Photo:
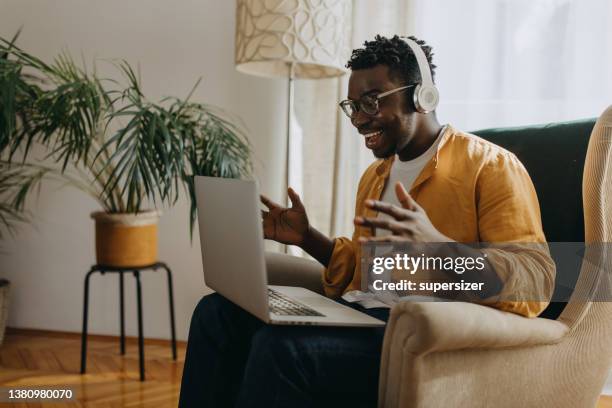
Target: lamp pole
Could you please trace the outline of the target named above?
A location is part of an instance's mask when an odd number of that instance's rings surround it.
[[[291,152],[292,130],[292,115],[294,108],[294,96],[295,62],[288,62],[288,78],[287,101],[287,132],[286,139],[285,162],[284,198],[286,208],[290,208],[290,201],[288,193],[288,189],[290,185],[290,160]],[[283,253],[289,253],[289,245],[283,245]]]
[[[287,101],[287,127],[285,161],[285,178],[284,182],[285,188],[284,195],[286,208],[288,208],[290,204],[288,193],[288,189],[290,186],[290,159],[291,153],[292,131],[292,115],[294,108],[294,80],[295,75],[294,71],[295,67],[295,62],[288,62],[288,78]]]

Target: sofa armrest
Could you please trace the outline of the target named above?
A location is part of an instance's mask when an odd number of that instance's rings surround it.
[[[425,354],[435,351],[444,351],[464,349],[525,347],[559,342],[568,331],[568,326],[558,321],[540,318],[528,318],[476,304],[461,302],[401,302],[393,308],[385,334],[384,349],[401,345],[404,350],[416,354]]]
[[[265,255],[268,279],[268,283],[272,285],[287,286],[297,286],[309,289],[320,294],[324,294],[322,280],[323,266],[314,260],[292,256],[280,253],[270,252],[266,252]]]

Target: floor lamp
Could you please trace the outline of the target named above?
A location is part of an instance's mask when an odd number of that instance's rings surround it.
[[[285,204],[290,204],[286,192],[290,182],[290,163],[292,139],[294,92],[294,79],[317,79],[341,76],[346,73],[345,65],[348,55],[350,38],[351,0],[237,0],[236,20],[235,61],[237,70],[244,73],[266,77],[284,78],[288,79],[287,124],[284,185]]]

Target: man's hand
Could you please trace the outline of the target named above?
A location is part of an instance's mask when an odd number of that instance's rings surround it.
[[[288,195],[291,202],[291,208],[285,208],[274,202],[264,195],[260,196],[262,203],[267,207],[269,211],[262,211],[264,237],[285,244],[301,246],[304,242],[309,229],[309,223],[305,209],[301,201],[299,196],[293,189],[289,188]]]
[[[437,230],[432,224],[423,208],[410,196],[402,184],[398,182],[395,186],[396,196],[403,207],[398,207],[381,201],[367,200],[366,205],[370,208],[389,215],[394,219],[389,220],[373,218],[355,217],[355,225],[377,228],[381,228],[391,231],[392,235],[378,237],[374,236],[369,238],[361,237],[359,242],[393,242],[416,243],[456,243],[451,245],[439,245],[434,247],[439,257],[469,257],[473,258],[481,257],[482,253],[478,250],[454,241]],[[485,259],[485,268],[480,271],[476,270],[467,272],[461,275],[451,272],[447,275],[457,281],[461,279],[470,282],[485,283],[484,289],[479,292],[462,292],[470,298],[475,296],[479,299],[484,299],[499,293],[503,287],[503,283],[489,262]]]
[[[377,211],[390,215],[393,219],[385,219],[356,217],[354,222],[357,225],[368,227],[385,229],[391,231],[392,235],[376,237],[361,237],[359,242],[403,242],[426,243],[451,242],[453,241],[441,233],[434,227],[423,208],[411,197],[402,184],[399,181],[395,186],[395,193],[402,207],[398,207],[385,202],[373,200],[366,200],[366,206]]]

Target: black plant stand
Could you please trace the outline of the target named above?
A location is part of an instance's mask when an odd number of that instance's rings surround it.
[[[98,272],[102,275],[106,273],[119,273],[120,305],[120,351],[123,356],[125,353],[125,333],[124,310],[124,283],[123,274],[132,272],[136,280],[137,301],[138,331],[139,360],[140,378],[141,382],[145,380],[144,361],[144,343],[142,317],[142,298],[140,278],[141,272],[148,270],[157,271],[157,269],[162,268],[166,271],[168,284],[172,348],[172,355],[174,360],[177,359],[175,327],[172,276],[170,268],[164,262],[158,262],[150,265],[138,267],[116,267],[101,265],[93,265],[85,277],[84,290],[83,323],[81,350],[81,374],[86,373],[87,343],[89,289],[89,279],[93,273]]]

